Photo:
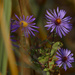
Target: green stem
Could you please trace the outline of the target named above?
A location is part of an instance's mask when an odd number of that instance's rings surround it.
[[[3,54],[3,59],[2,70],[2,75],[6,75],[7,71],[7,54],[5,48]]]
[[[3,55],[2,57],[3,53],[3,40],[1,36],[0,38],[0,71],[2,71],[2,59]],[[1,31],[0,34],[1,35]]]

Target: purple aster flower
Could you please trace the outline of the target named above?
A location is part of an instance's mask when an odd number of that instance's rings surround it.
[[[66,66],[70,67],[68,68],[72,67],[71,63],[74,62],[74,58],[71,56],[73,56],[73,52],[72,54],[71,51],[67,49],[59,49],[61,50],[57,50],[59,51],[55,53],[57,53],[56,57],[58,58],[57,62],[56,60],[57,66],[61,67],[63,64],[63,68],[65,69],[66,72],[67,68]]]
[[[10,30],[11,32],[15,32],[19,27],[19,25],[15,25],[16,21],[12,19],[11,18]]]
[[[15,25],[14,26],[15,28],[20,27],[21,27],[23,32],[24,32],[25,37],[28,37],[30,33],[31,36],[31,33],[34,37],[35,35],[33,32],[33,31],[38,32],[38,31],[33,28],[40,28],[34,25],[37,23],[31,23],[36,19],[31,17],[33,17],[33,15],[29,17],[28,15],[26,18],[26,20],[24,14],[22,19],[21,17],[19,18],[15,13],[16,18],[20,21],[16,21]]]
[[[67,16],[67,17],[64,16],[66,15],[66,11],[65,10],[61,10],[59,11],[59,7],[57,7],[57,12],[55,11],[55,9],[53,10],[53,13],[52,10],[49,9],[49,11],[48,10],[46,11],[47,12],[47,15],[45,15],[48,21],[47,23],[47,25],[44,26],[49,28],[47,30],[51,29],[51,31],[50,32],[53,32],[56,29],[56,33],[62,38],[62,33],[64,36],[66,36],[66,34],[68,34],[68,32],[70,32],[70,30],[72,29],[72,24],[70,24],[70,19],[72,18],[70,16]],[[49,12],[49,11],[51,11]],[[51,13],[50,12],[51,12]]]

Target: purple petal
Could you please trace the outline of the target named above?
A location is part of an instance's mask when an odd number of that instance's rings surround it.
[[[63,30],[61,26],[60,25],[61,29],[60,30],[65,37],[66,35]]]
[[[11,32],[15,32],[18,28],[17,28],[13,30],[11,30]]]
[[[60,53],[57,52],[55,53],[61,57]]]
[[[36,19],[34,18],[30,20],[29,23],[34,21]]]
[[[18,40],[11,39],[11,41],[16,42]]]
[[[54,15],[57,19],[57,15],[55,9],[54,10]]]
[[[72,67],[72,66],[68,61],[67,64],[69,68]]]
[[[64,10],[60,10],[60,17],[61,19],[65,16],[66,12]]]
[[[59,7],[57,7],[57,13],[59,13]]]
[[[28,29],[34,31],[38,32],[38,31],[30,27],[28,27]]]
[[[51,31],[52,33],[55,28],[55,26],[52,26],[52,29]]]
[[[36,35],[30,30],[31,34],[34,36]]]
[[[59,35],[62,39],[62,33],[61,35],[60,27],[58,25],[57,30]]]
[[[68,30],[64,27],[62,25],[62,28],[66,34],[67,33],[70,31]]]
[[[59,60],[55,62],[57,63],[57,65],[61,64],[63,62]]]
[[[20,20],[18,16],[15,14],[15,17],[19,20]]]
[[[33,16],[33,15],[29,17],[28,22]]]
[[[46,9],[47,14],[52,18],[55,18],[49,13]]]
[[[26,20],[28,20],[29,15],[28,17],[27,15]]]
[[[35,26],[31,26],[31,27],[38,28],[40,27]]]
[[[66,69],[67,71],[66,65],[64,62],[63,66],[66,72]]]
[[[25,20],[25,16],[23,14],[23,20]]]
[[[20,47],[18,45],[12,44],[14,46],[18,48]]]
[[[32,24],[28,24],[31,26],[37,24],[35,23],[30,23]]]

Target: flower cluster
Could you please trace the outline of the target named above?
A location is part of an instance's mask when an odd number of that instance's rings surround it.
[[[46,10],[47,14],[45,14],[47,21],[47,25],[44,26],[49,28],[46,30],[50,30],[50,33],[55,32],[62,38],[62,35],[67,36],[65,35],[69,33],[72,28],[72,24],[70,24],[71,17],[69,16],[65,17],[66,13],[66,11],[64,10],[59,10],[59,7],[57,7],[57,11],[55,11],[55,8],[53,11],[49,9],[49,10],[50,11]],[[11,24],[10,28],[11,32],[14,32],[18,29],[20,29],[23,33],[25,37],[29,37],[29,35],[31,35],[35,36],[34,32],[38,32],[38,30],[35,30],[39,28],[39,27],[35,25],[37,24],[32,21],[35,21],[35,17],[34,19],[33,16],[34,15],[28,16],[25,18],[24,14],[22,18],[21,16],[20,19],[15,13],[15,16],[18,20],[19,21],[11,19]],[[58,54],[55,56],[59,59],[56,61],[57,66],[61,67],[63,64],[63,68],[65,69],[66,72],[67,69],[67,65],[69,68],[72,67],[71,63],[74,62],[74,58],[71,56],[73,56],[73,52],[72,54],[71,51],[67,49],[61,49],[59,50],[58,50],[59,51],[55,53]],[[41,64],[45,64],[47,60],[45,60],[47,57],[47,59],[50,57],[47,56],[45,57],[39,57],[39,61],[43,63]],[[16,42],[16,40],[11,39],[11,41]],[[57,45],[58,44],[54,45],[53,49],[51,50],[53,50],[56,45],[59,46]],[[56,51],[58,49],[54,50]],[[12,35],[11,38],[13,37]],[[42,58],[44,59],[42,60]]]

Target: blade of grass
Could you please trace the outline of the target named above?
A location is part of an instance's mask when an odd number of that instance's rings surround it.
[[[18,75],[18,69],[17,68],[15,59],[12,48],[11,47],[11,43],[9,39],[10,39],[10,38],[7,27],[6,24],[7,26],[5,18],[4,19],[4,15],[1,19],[0,17],[1,27],[2,34],[4,41],[4,45],[5,43],[6,50],[8,57],[10,67],[11,73],[13,75]]]
[[[5,49],[3,48],[4,49],[3,52],[3,58],[2,69],[2,75],[6,75],[7,73],[7,54]]]
[[[7,11],[8,13],[6,14],[6,11],[4,10],[2,17],[0,17],[0,23],[1,23],[1,32],[2,32],[3,40],[4,40],[5,47],[6,49],[5,49],[7,53],[8,56],[9,64],[10,65],[11,75],[18,75],[18,70],[16,64],[15,58],[11,47],[11,42],[10,41],[9,31],[8,31],[10,28],[9,28],[9,23],[10,23],[10,16],[8,16],[6,17],[6,15],[10,14],[11,11],[11,6],[8,5],[11,5],[11,0],[8,0],[8,1],[7,0],[4,0],[7,1],[6,3],[7,3],[7,5],[5,4],[6,6],[9,6],[10,9],[8,9],[8,7],[4,8],[5,9],[9,10]],[[3,72],[6,72],[6,70],[4,70]],[[8,12],[10,10],[10,12]],[[6,63],[7,61],[5,61]],[[5,73],[4,75],[6,75]],[[3,67],[5,69],[4,67]],[[7,18],[8,17],[8,18]],[[8,25],[8,26],[7,25]],[[5,59],[4,59],[5,60]],[[4,65],[4,64],[3,64]],[[7,65],[7,64],[6,64]]]
[[[0,31],[0,72],[2,72],[2,65],[3,53],[3,41],[1,33],[1,29]],[[3,4],[2,0],[0,0],[0,10],[1,8],[0,16],[1,18],[3,11]],[[1,22],[0,24],[1,26]],[[0,28],[1,28],[1,27],[0,26]]]
[[[10,24],[9,26],[10,21],[10,17],[11,13],[10,15],[11,11],[11,0],[6,1],[8,0],[4,0],[3,6],[4,5],[3,7],[5,8],[3,10],[5,15],[6,21],[8,26],[7,26],[10,31],[10,26],[9,28]],[[7,71],[7,54],[5,48],[3,48],[3,55],[2,68],[2,75],[6,75]]]
[[[2,63],[3,51],[3,40],[1,34],[1,30],[0,32],[0,73],[2,70]]]

